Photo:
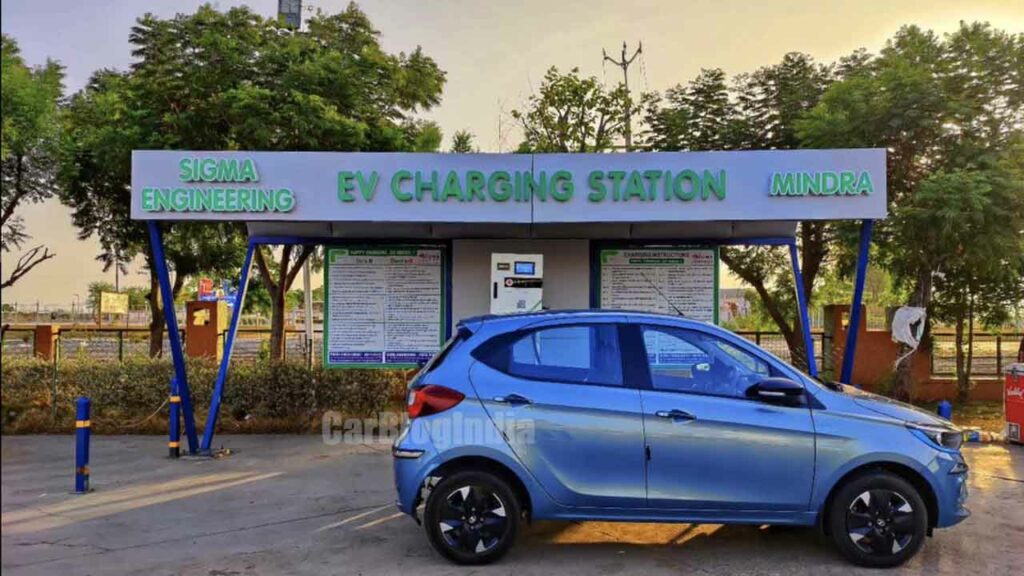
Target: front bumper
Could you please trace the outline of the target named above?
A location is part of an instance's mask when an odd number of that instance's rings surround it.
[[[960,453],[953,453],[941,452],[937,458],[933,467],[935,474],[935,487],[938,512],[936,527],[941,528],[952,526],[961,522],[970,516],[970,511],[966,506],[966,502],[969,495],[968,481],[969,477],[969,468]]]

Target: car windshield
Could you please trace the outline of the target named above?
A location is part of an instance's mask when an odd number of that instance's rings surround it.
[[[833,380],[826,380],[819,377],[811,376],[804,371],[793,367],[805,381],[814,385],[820,388],[824,388],[836,392],[843,392],[842,384]]]
[[[817,387],[839,392],[843,392],[841,384],[835,381],[828,380],[824,380],[819,377],[815,377],[810,375],[805,371],[795,366],[790,362],[784,360],[765,348],[758,346],[759,350],[798,374],[804,381]]]

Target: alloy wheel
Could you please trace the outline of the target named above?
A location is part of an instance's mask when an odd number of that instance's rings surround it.
[[[484,553],[496,547],[509,528],[505,505],[497,494],[480,485],[466,485],[453,490],[446,496],[439,515],[439,526],[442,537],[448,546],[465,553],[478,554]]]
[[[855,498],[848,508],[846,515],[846,524],[849,537],[856,547],[866,554],[878,557],[893,556],[908,546],[914,538],[915,520],[916,512],[906,498],[897,492],[886,489],[873,489],[864,492]]]

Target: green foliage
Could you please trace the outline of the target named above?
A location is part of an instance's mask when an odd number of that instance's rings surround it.
[[[99,312],[101,297],[101,293],[105,292],[112,293],[116,292],[114,285],[106,281],[94,281],[89,283],[86,304],[87,309],[95,314]]]
[[[126,72],[100,70],[70,102],[61,174],[66,189],[63,200],[73,209],[73,220],[83,237],[97,236],[105,253],[129,258],[143,251],[151,259],[145,226],[128,218],[131,149],[378,151],[435,151],[442,143],[438,125],[411,117],[439,103],[446,74],[418,48],[411,53],[389,54],[381,47],[378,34],[365,14],[352,4],[337,14],[320,13],[310,18],[304,31],[291,30],[242,6],[221,12],[206,4],[193,13],[164,19],[148,14],[140,18],[129,36],[137,62]],[[202,272],[236,274],[244,251],[244,232],[235,224],[177,223],[165,226],[166,255],[180,278]],[[261,254],[257,259],[273,304],[282,300],[294,277],[293,271],[309,253],[302,249],[273,272],[263,268]],[[283,315],[274,313],[272,329],[278,336],[283,328]],[[157,299],[153,298],[154,320],[159,319]]]
[[[888,192],[893,218],[876,225],[877,254],[891,275],[895,293],[909,294],[911,304],[928,306],[932,292],[932,279],[949,243],[924,241],[957,228],[937,229],[934,218],[924,234],[898,229],[907,222],[899,216],[903,206],[913,202],[923,182],[937,172],[984,171],[1006,164],[1024,125],[1024,34],[1011,35],[984,24],[962,24],[959,30],[942,38],[913,26],[903,27],[875,57],[860,50],[829,66],[819,65],[803,54],[786,54],[781,63],[727,80],[722,70],[706,69],[688,84],[676,86],[647,108],[648,148],[670,150],[880,147],[888,150]],[[787,254],[771,248],[722,249],[722,260],[757,292],[764,311],[785,334],[795,357],[800,358]],[[799,224],[798,240],[806,294],[817,305],[840,295],[817,293],[831,282],[846,282],[853,270],[857,233],[853,226],[838,223],[806,222]],[[1021,228],[1005,212],[999,234],[1020,235]],[[1006,258],[995,258],[996,267],[1019,280],[1019,268],[1008,265]],[[985,301],[1012,299],[1012,291],[1004,290]],[[964,260],[968,267],[985,268],[981,258]],[[984,246],[992,237],[978,235],[972,242]],[[1001,200],[997,204],[1007,208],[1011,203]],[[991,224],[986,233],[1000,228]],[[928,216],[920,224],[928,227]],[[966,202],[959,209],[971,209]]]
[[[19,249],[31,238],[24,227],[24,221],[17,211],[26,204],[41,202],[53,196],[55,189],[54,179],[57,160],[59,102],[63,92],[63,67],[51,59],[43,66],[34,68],[27,66],[14,39],[4,33],[0,42],[0,119],[2,126],[0,133],[0,252],[9,252]],[[53,256],[44,247],[38,246],[27,251],[17,262],[2,285],[7,288],[36,266]]]
[[[745,297],[749,306],[749,310],[746,314],[734,317],[723,324],[725,328],[736,331],[756,331],[773,332],[778,330],[777,326],[766,311],[763,303],[758,296],[756,291],[748,288],[745,292]]]
[[[821,65],[805,54],[789,53],[779,64],[763,67],[752,73],[739,75],[729,82],[721,69],[703,69],[695,79],[668,90],[663,99],[650,101],[646,107],[647,132],[645,145],[651,150],[690,150],[785,149],[803,147],[796,133],[796,121],[812,108],[830,83],[857,68],[861,61],[855,57],[845,60],[843,68]],[[794,290],[788,255],[783,249],[770,247],[728,247],[721,250],[721,258],[733,272],[752,287],[758,298],[751,300],[757,312],[750,322],[752,328],[762,328],[766,317],[783,333],[794,359],[803,360],[803,340],[799,337]],[[799,225],[798,236],[805,291],[809,300],[814,301],[819,271],[826,269],[847,253],[841,247],[846,243],[854,243],[846,226],[824,222],[804,222]]]
[[[247,313],[256,313],[269,316],[272,311],[272,306],[270,294],[262,282],[251,280],[246,295],[244,310]],[[285,296],[285,312],[300,309],[303,305],[304,294],[302,289],[290,289]]]
[[[925,307],[942,319],[952,319],[962,335],[964,322],[972,323],[975,304],[990,308],[981,313],[996,321],[1014,301],[1020,302],[1020,279],[1024,270],[1020,265],[1021,243],[1021,142],[1024,135],[1024,34],[1010,34],[979,23],[962,23],[957,31],[942,37],[912,26],[902,28],[880,52],[844,81],[832,85],[815,108],[797,123],[798,135],[815,147],[885,147],[888,151],[888,191],[892,218],[878,223],[879,252],[900,288],[907,291],[909,305]],[[909,389],[909,362],[897,374],[897,394],[904,397]],[[967,379],[958,357],[958,374],[963,384]]]
[[[479,152],[474,143],[475,138],[473,133],[467,130],[459,130],[454,133],[450,150],[451,153],[460,153],[462,154]]]
[[[538,93],[529,97],[524,110],[515,110],[510,113],[519,123],[523,131],[524,140],[519,147],[519,152],[599,152],[611,149],[617,139],[624,133],[626,113],[635,106],[625,86],[620,85],[608,91],[596,77],[581,77],[578,68],[574,68],[567,73],[560,73],[556,67],[551,67],[544,76]],[[641,104],[647,103],[644,95]]]
[[[648,124],[647,147],[656,150],[727,150],[737,148],[744,137],[740,132],[746,129],[731,94],[724,71],[720,69],[702,69],[698,76],[685,85],[680,84],[667,90],[664,97],[650,100],[646,111]]]
[[[139,311],[144,310],[148,307],[148,302],[147,298],[148,294],[148,290],[141,287],[133,286],[122,290],[129,295],[129,310],[134,311]]]
[[[272,307],[270,294],[264,284],[256,279],[251,279],[245,295],[245,301],[243,311],[250,314],[256,314],[269,315]]]
[[[1013,306],[1024,301],[1024,235],[1024,187],[1020,176],[995,170],[937,172],[921,183],[916,194],[895,213],[894,239],[898,242],[912,242],[905,252],[907,259],[896,262],[899,268],[925,268],[934,271],[931,311],[936,320],[952,323],[955,327],[956,367],[960,400],[965,400],[970,390],[971,355],[964,351],[972,349],[976,318],[991,325],[998,325],[1007,319]]]
[[[57,404],[58,421],[52,425],[49,420],[53,379],[52,363],[24,358],[3,358],[0,390],[5,434],[14,431],[59,431],[74,425],[74,400],[79,396],[91,397],[93,429],[99,433],[138,432],[134,424],[154,413],[166,400],[173,367],[170,361],[133,358],[122,363],[76,359],[63,361],[59,366]],[[311,429],[320,413],[331,410],[358,417],[374,415],[403,393],[409,373],[402,371],[309,369],[299,362],[250,362],[235,364],[229,374],[222,405],[222,428],[233,427],[243,420],[290,420],[300,423],[294,429]],[[218,366],[213,361],[189,360],[187,367],[194,406],[208,406]],[[156,431],[166,428],[167,416],[165,406],[155,418]]]
[[[438,152],[443,138],[443,134],[439,126],[433,121],[421,121],[407,122],[404,127],[408,137],[408,141],[403,150],[410,152]]]

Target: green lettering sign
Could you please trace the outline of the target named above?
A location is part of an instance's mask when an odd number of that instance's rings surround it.
[[[771,179],[770,196],[844,196],[869,195],[873,193],[874,188],[870,175],[867,171],[825,171],[821,172],[796,172],[774,173]],[[725,175],[722,171],[721,177],[724,184]]]

